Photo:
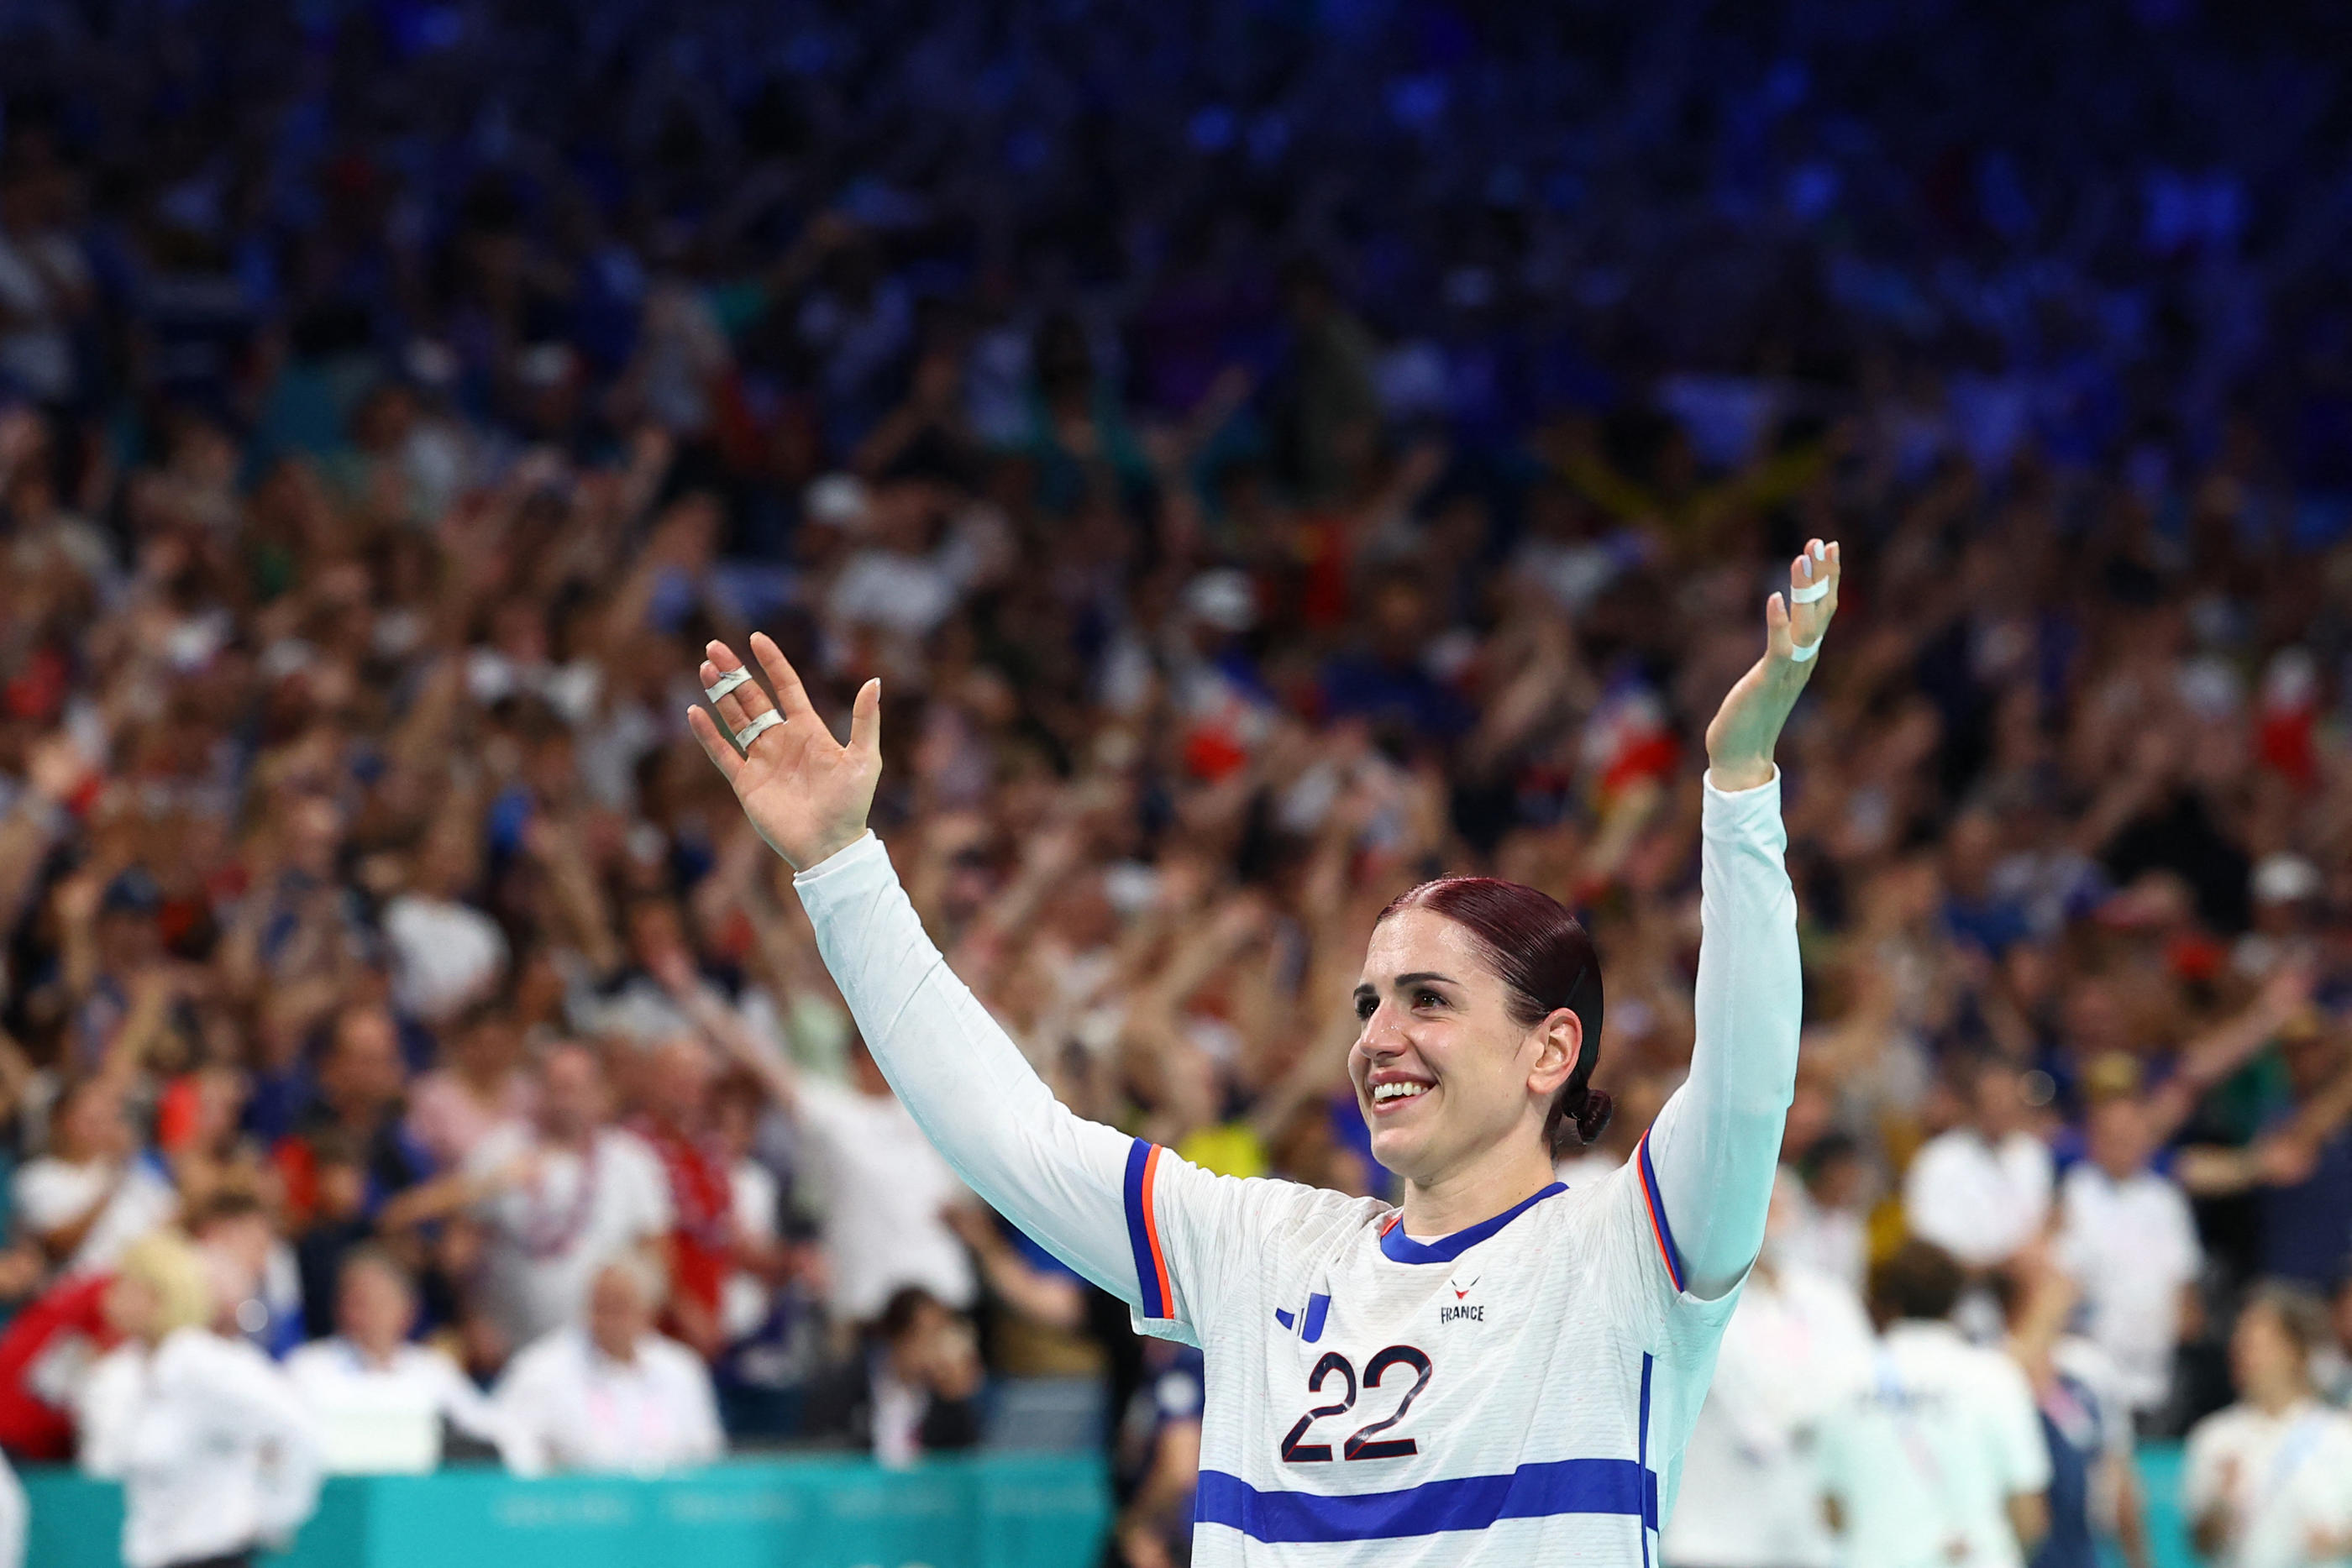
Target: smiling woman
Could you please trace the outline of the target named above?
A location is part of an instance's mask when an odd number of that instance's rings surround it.
[[[1702,832],[1702,936],[1692,1071],[1621,1172],[1571,1193],[1552,1178],[1557,1146],[1600,1134],[1609,1098],[1590,1086],[1601,1039],[1602,984],[1590,939],[1567,910],[1540,891],[1487,878],[1444,878],[1405,893],[1382,914],[1365,953],[1349,1070],[1379,1161],[1404,1179],[1397,1207],[1276,1181],[1215,1177],[1160,1147],[1078,1118],[1059,1103],[933,946],[865,821],[879,771],[878,683],[858,692],[846,747],[833,739],[772,641],[751,642],[776,698],[719,643],[700,672],[713,706],[688,720],[765,841],[792,862],[822,951],[878,1063],[930,1139],[971,1187],[1072,1267],[1131,1303],[1145,1332],[1203,1347],[1207,1377],[1194,1557],[1197,1564],[1600,1563],[1646,1567],[1739,1285],[1759,1246],[1796,1061],[1801,977],[1772,752],[1835,608],[1840,552],[1814,540],[1766,606],[1767,648],[1708,726]]]

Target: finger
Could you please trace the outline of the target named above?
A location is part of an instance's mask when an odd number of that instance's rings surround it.
[[[779,646],[763,632],[753,632],[751,641],[751,650],[773,688],[788,722],[805,718],[815,721],[816,715],[799,677]]]
[[[862,685],[853,703],[849,743],[849,748],[862,758],[878,758],[880,722],[880,683],[877,676]]]
[[[731,786],[741,769],[742,762],[730,739],[719,733],[718,724],[708,710],[698,706],[690,706],[688,710],[688,724],[708,757]]]
[[[1766,610],[1769,650],[1774,655],[1788,657],[1793,645],[1789,610],[1783,595],[1777,591],[1768,597]]]
[[[756,677],[738,685],[712,705],[731,735],[740,735],[748,722],[775,707]],[[707,644],[702,677],[706,691],[730,672],[745,668],[743,662],[724,643],[714,640]]]

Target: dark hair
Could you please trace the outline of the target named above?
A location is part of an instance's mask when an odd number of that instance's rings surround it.
[[[1868,1279],[1868,1298],[1872,1316],[1881,1326],[1905,1320],[1938,1321],[1949,1316],[1966,1283],[1965,1272],[1950,1252],[1933,1243],[1913,1237],[1871,1267]]]
[[[1381,911],[1381,922],[1406,909],[1421,909],[1444,916],[1466,928],[1480,948],[1486,966],[1505,985],[1509,1017],[1529,1030],[1563,1007],[1575,1013],[1583,1027],[1580,1050],[1570,1077],[1554,1102],[1546,1122],[1545,1135],[1553,1153],[1598,1140],[1611,1118],[1613,1103],[1608,1092],[1589,1087],[1598,1056],[1603,1016],[1603,994],[1600,967],[1589,935],[1565,906],[1536,888],[1497,878],[1459,875],[1424,882],[1395,898]]]
[[[926,1310],[943,1306],[937,1297],[919,1285],[905,1285],[894,1291],[874,1321],[871,1331],[875,1338],[885,1343],[897,1343],[914,1328]]]

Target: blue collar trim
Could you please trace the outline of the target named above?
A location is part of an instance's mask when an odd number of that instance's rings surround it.
[[[1451,1262],[1471,1247],[1495,1235],[1529,1207],[1567,1189],[1564,1184],[1555,1182],[1503,1213],[1429,1243],[1412,1240],[1403,1231],[1401,1218],[1381,1234],[1380,1244],[1383,1255],[1394,1261],[1412,1264]]]

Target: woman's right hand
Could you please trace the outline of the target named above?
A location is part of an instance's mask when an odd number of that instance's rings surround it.
[[[750,648],[777,695],[772,703],[756,677],[720,697],[715,706],[718,718],[701,706],[688,709],[688,724],[709,757],[733,788],[756,831],[798,872],[818,863],[862,836],[879,775],[879,680],[868,680],[854,700],[848,745],[837,743],[812,706],[797,674],[772,638],[754,632]],[[723,643],[710,642],[698,675],[706,690],[743,664]],[[781,712],[783,722],[755,737],[748,753],[740,753],[719,724],[735,733],[771,710]]]

